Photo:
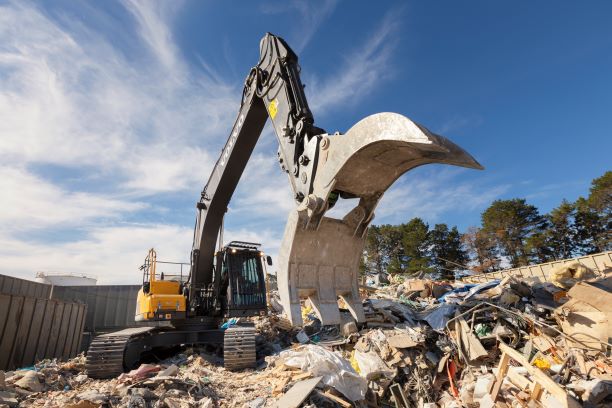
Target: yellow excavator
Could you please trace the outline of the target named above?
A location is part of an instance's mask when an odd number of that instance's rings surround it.
[[[357,322],[364,321],[364,315],[358,292],[358,269],[367,227],[374,217],[374,210],[385,192],[397,178],[414,167],[430,163],[442,163],[474,168],[482,168],[467,152],[443,137],[399,114],[379,113],[363,119],[345,133],[329,133],[315,125],[300,78],[299,59],[283,39],[268,32],[260,42],[260,59],[246,77],[239,111],[228,139],[196,204],[196,220],[188,274],[184,277],[161,273],[154,249],[150,251],[143,266],[143,285],[138,295],[136,317],[139,322],[169,322],[163,326],[131,328],[99,336],[92,341],[86,356],[86,368],[92,378],[106,378],[133,368],[143,359],[161,349],[182,345],[217,345],[223,347],[224,365],[230,369],[254,367],[256,363],[255,330],[252,324],[244,323],[229,327],[220,327],[227,318],[255,316],[266,311],[265,267],[273,261],[261,251],[260,244],[234,241],[218,249],[224,216],[231,198],[267,120],[271,120],[279,145],[277,157],[281,170],[287,174],[296,207],[290,212],[278,258],[278,288],[284,314],[295,325],[301,325],[300,300],[308,297],[323,324],[339,324],[338,297],[342,298]],[[358,199],[357,205],[340,220],[325,215],[341,199]]]

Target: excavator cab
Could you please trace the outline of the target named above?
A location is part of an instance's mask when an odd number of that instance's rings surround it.
[[[272,265],[271,258],[260,251],[260,244],[237,241],[232,241],[216,254],[216,269],[219,273],[219,298],[225,303],[222,307],[225,311],[226,316],[231,317],[254,316],[266,310],[266,286],[265,282],[266,264]]]
[[[149,252],[143,264],[140,268],[143,272],[143,284],[138,294],[135,318],[136,321],[162,321],[178,319],[184,319],[186,316],[186,299],[183,293],[183,280],[182,267],[180,274],[170,274],[157,270],[158,263],[169,264],[168,262],[157,261],[156,252],[152,247]]]

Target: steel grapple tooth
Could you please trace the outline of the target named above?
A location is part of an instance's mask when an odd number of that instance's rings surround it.
[[[365,318],[358,290],[359,261],[362,253],[367,228],[374,216],[374,210],[387,189],[403,174],[418,166],[431,163],[440,163],[478,169],[483,168],[471,155],[449,140],[433,133],[402,115],[393,113],[379,113],[364,118],[343,135],[325,136],[320,143],[319,156],[313,190],[297,209],[290,213],[279,253],[278,287],[281,303],[287,318],[295,325],[302,325],[300,298],[308,298],[323,324],[340,324],[338,297],[342,298],[355,319],[362,323]],[[325,213],[329,207],[329,198],[335,194],[359,198],[359,203],[341,219],[326,217]]]

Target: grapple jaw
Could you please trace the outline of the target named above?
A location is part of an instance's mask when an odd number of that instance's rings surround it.
[[[338,298],[343,299],[354,318],[361,323],[365,318],[358,290],[359,264],[362,254],[367,228],[374,216],[374,210],[385,192],[402,174],[420,165],[432,163],[441,163],[477,169],[483,168],[472,156],[449,140],[433,133],[402,115],[393,113],[379,113],[367,117],[355,124],[346,134],[324,135],[321,139],[312,138],[310,149],[317,149],[318,159],[314,173],[313,191],[289,216],[279,254],[278,286],[281,303],[287,318],[295,325],[302,325],[300,298],[308,298],[323,324],[340,324]],[[359,198],[359,203],[340,220],[324,216],[330,206],[330,199],[338,195]]]

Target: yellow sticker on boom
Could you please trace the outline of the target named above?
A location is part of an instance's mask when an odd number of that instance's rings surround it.
[[[278,104],[277,99],[273,99],[275,100],[272,100],[268,107],[269,114],[272,120],[273,119],[274,119],[277,113],[278,109]]]

